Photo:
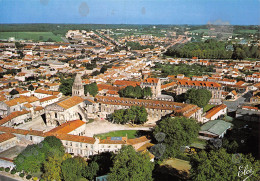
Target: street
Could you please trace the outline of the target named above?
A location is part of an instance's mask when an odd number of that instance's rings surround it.
[[[238,106],[243,105],[245,101],[246,102],[249,102],[251,97],[252,97],[252,93],[250,91],[246,93],[242,96],[237,99],[238,100],[232,101],[228,101],[226,100],[222,102],[226,105],[227,105],[228,109],[228,112],[232,112],[237,110]]]
[[[0,181],[19,181],[21,180],[17,180],[6,176],[0,174]]]

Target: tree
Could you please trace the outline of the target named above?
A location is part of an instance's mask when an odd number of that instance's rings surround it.
[[[94,82],[95,83],[88,84],[84,86],[84,91],[85,95],[88,93],[93,96],[95,97],[98,93],[98,88],[96,83]]]
[[[164,144],[166,145],[166,149],[164,154],[162,158],[174,157],[180,153],[180,150],[181,146],[186,146],[190,144],[197,139],[200,128],[200,127],[196,121],[196,120],[183,117],[176,117],[174,118],[166,118],[161,121],[155,128],[153,134],[154,135],[155,135],[160,132],[161,132],[167,135],[166,136],[164,140]]]
[[[43,163],[45,160],[45,154],[38,145],[34,144],[32,145],[28,145],[14,160],[14,162],[16,166],[17,171],[21,171],[24,170],[25,172],[32,173],[38,172],[41,170]]]
[[[107,71],[107,66],[106,65],[102,66],[102,68],[100,69],[100,73],[105,73],[103,72]]]
[[[142,93],[143,97],[152,97],[152,91],[150,87],[146,87],[142,90],[143,92]]]
[[[82,49],[81,52],[81,54],[84,54],[85,53],[85,49]]]
[[[96,70],[97,71],[92,72],[91,76],[92,74],[92,76],[96,76],[100,74],[100,72]]]
[[[204,151],[199,152],[199,153],[194,155],[191,160],[191,179],[195,181],[206,180],[224,180],[222,181],[231,180],[242,180],[249,176],[250,180],[258,180],[259,178],[260,163],[259,160],[255,160],[251,155],[235,154],[237,155],[228,154],[225,149],[221,148],[220,150],[213,150],[208,153]],[[252,173],[250,173],[249,169],[252,169]]]
[[[34,90],[34,86],[31,84],[28,88],[28,90],[33,91]]]
[[[65,153],[65,149],[61,141],[61,140],[54,136],[49,136],[45,137],[45,138],[42,143],[43,143],[45,150],[47,150],[47,153],[49,153],[53,152],[53,154],[58,154],[59,156],[63,156]]]
[[[59,88],[59,91],[63,93],[63,94],[67,96],[72,94],[72,88],[74,80],[75,79],[69,78],[71,79],[61,79],[61,84]]]
[[[132,122],[134,124],[142,124],[146,122],[147,120],[148,114],[145,108],[146,107],[140,106],[132,106],[128,109],[125,109],[115,110],[111,117],[112,121],[119,124],[125,124],[129,122]]]
[[[20,93],[15,89],[12,89],[14,90],[10,91],[10,95],[15,95]]]
[[[207,105],[212,96],[211,92],[209,90],[205,89],[196,89],[192,88],[187,91],[185,95],[185,99],[190,101],[190,103],[194,104],[200,107],[203,107]]]
[[[152,177],[152,171],[154,167],[153,163],[151,162],[148,153],[144,154],[136,152],[132,146],[123,146],[119,153],[114,157],[113,162],[113,166],[111,169],[111,173],[109,173],[108,180],[120,180],[131,181],[133,180],[138,181],[142,181],[144,180],[149,181],[153,180]]]
[[[20,44],[20,42],[15,42],[15,47],[18,49],[25,47],[24,46],[23,44]]]
[[[139,86],[134,86],[136,87],[130,86],[125,87],[127,88],[121,89],[117,92],[119,93],[120,97],[135,98],[142,99],[140,98],[148,97],[152,96],[152,92],[150,87],[146,87],[143,89]]]
[[[83,175],[85,175],[83,176],[90,180],[93,180],[95,176],[96,176],[99,169],[99,166],[97,162],[94,161],[92,162],[87,166],[85,171]]]
[[[87,166],[87,162],[81,157],[76,157],[72,158],[69,158],[62,162],[61,169],[64,180],[69,181],[74,181],[78,179],[83,177],[84,171],[85,171]]]
[[[61,167],[62,159],[60,157],[54,156],[49,156],[46,160],[43,165],[43,168],[44,172],[42,176],[44,180],[50,181],[57,180],[55,181],[60,181],[61,179]]]
[[[101,153],[97,155],[90,156],[91,160],[91,162],[96,162],[99,166],[98,174],[96,175],[104,175],[108,174],[109,170],[110,172],[110,167],[114,166],[113,165],[113,161],[112,158],[114,157],[114,153],[112,152],[105,152]]]

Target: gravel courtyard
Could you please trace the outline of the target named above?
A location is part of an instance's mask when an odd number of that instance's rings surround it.
[[[108,120],[94,119],[96,120],[91,123],[87,124],[86,129],[85,137],[86,136],[92,137],[96,134],[106,133],[108,132],[120,130],[151,130],[151,127],[145,127],[141,126],[135,127],[130,125],[126,125],[114,124],[110,122],[106,121]]]

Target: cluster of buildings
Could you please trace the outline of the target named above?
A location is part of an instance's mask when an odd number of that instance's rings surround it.
[[[14,43],[0,43],[0,151],[6,150],[21,142],[29,144],[41,142],[47,136],[55,136],[62,140],[67,152],[75,155],[88,156],[108,151],[116,152],[124,145],[131,145],[138,151],[146,152],[152,145],[149,139],[143,137],[132,139],[125,137],[110,137],[103,139],[87,137],[85,133],[89,119],[106,119],[116,110],[129,108],[134,105],[145,107],[148,114],[147,126],[154,126],[158,120],[165,116],[182,116],[194,119],[203,124],[207,124],[201,132],[201,137],[222,137],[231,125],[216,120],[228,113],[228,107],[224,101],[235,101],[248,92],[252,94],[247,103],[237,108],[237,117],[256,115],[251,121],[259,121],[259,117],[260,89],[260,62],[254,61],[202,60],[196,57],[189,59],[162,58],[162,54],[168,47],[178,43],[185,43],[191,40],[185,36],[180,36],[175,39],[146,36],[135,36],[123,37],[115,41],[111,36],[103,31],[90,32],[75,30],[71,30],[65,35],[70,43],[24,43],[23,48],[17,49]],[[155,71],[152,67],[158,62],[165,64],[185,64],[189,65],[196,64],[203,66],[214,66],[214,71],[202,76],[186,77],[182,74],[163,77],[153,77],[154,73],[160,74],[160,71]],[[183,102],[175,102],[172,94],[180,95],[192,88],[209,90],[212,94],[209,104],[216,106],[204,113],[203,108]],[[151,87],[152,96],[141,99],[126,98],[120,97],[118,91],[128,86],[138,86],[142,88]],[[72,88],[72,96],[65,96],[61,93],[59,88],[64,77],[71,78],[72,74],[76,74]],[[133,50],[129,49],[115,50],[119,47],[124,47],[126,41],[140,42],[141,45],[156,45],[153,49]],[[84,94],[84,85],[97,82],[98,94],[94,97]],[[37,130],[23,128],[23,124],[41,119],[43,123],[38,126],[45,129]],[[222,130],[212,131],[219,125],[224,125]],[[99,71],[106,66],[104,73]]]

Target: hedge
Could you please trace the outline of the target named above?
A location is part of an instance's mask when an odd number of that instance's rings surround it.
[[[24,173],[20,173],[19,175],[20,177],[24,177]]]
[[[13,168],[11,171],[11,174],[15,174],[16,172],[15,168],[14,170]]]
[[[9,166],[8,168],[7,166],[5,169],[6,172],[9,172],[10,170]]]
[[[27,180],[28,178],[28,180],[32,178],[32,176],[31,175],[27,175],[26,178]]]

